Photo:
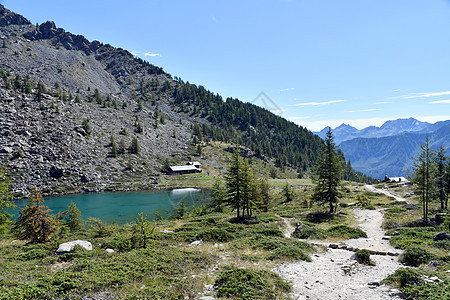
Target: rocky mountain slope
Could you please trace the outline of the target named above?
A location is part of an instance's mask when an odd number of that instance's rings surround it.
[[[128,51],[95,41],[90,42],[82,36],[68,33],[50,21],[35,26],[25,18],[8,10],[0,5],[0,135],[0,161],[13,174],[13,191],[19,195],[27,193],[30,188],[37,187],[45,194],[56,194],[76,192],[152,188],[158,182],[164,163],[184,163],[211,139],[228,143],[237,142],[253,149],[250,153],[260,159],[274,162],[281,167],[291,166],[302,172],[313,166],[322,140],[305,129],[274,115],[267,110],[235,99],[223,99],[218,95],[166,73],[161,68],[135,57]],[[112,140],[120,153],[115,156]]]

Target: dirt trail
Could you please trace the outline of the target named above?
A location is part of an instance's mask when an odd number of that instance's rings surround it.
[[[373,187],[375,186],[369,185],[365,185],[364,187],[369,191],[377,193],[381,193],[386,195],[392,197],[398,201],[401,201],[406,202],[406,199],[402,197],[399,196],[393,192],[384,189],[380,189]]]
[[[380,255],[371,255],[371,259],[376,262],[376,266],[367,266],[356,263],[353,252],[340,249],[327,249],[324,253],[313,254],[311,262],[297,261],[297,262],[280,265],[274,271],[284,278],[292,282],[294,291],[291,296],[295,299],[369,299],[373,300],[390,299],[401,299],[391,294],[386,286],[369,285],[369,283],[379,282],[401,266],[398,262],[397,257]],[[386,241],[382,239],[384,233],[381,227],[383,215],[381,210],[369,210],[355,209],[354,212],[360,222],[360,228],[367,232],[368,238],[363,238],[343,241],[349,246],[388,252],[398,252]]]

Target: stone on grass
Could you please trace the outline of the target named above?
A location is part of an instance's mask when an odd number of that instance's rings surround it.
[[[62,254],[67,253],[73,251],[74,247],[78,245],[79,246],[89,251],[93,249],[91,243],[87,241],[80,240],[76,240],[74,241],[68,242],[60,244],[58,249],[56,250],[56,254]]]
[[[202,240],[196,240],[198,241],[194,241],[189,244],[191,246],[197,246],[203,243]]]
[[[445,232],[441,232],[439,233],[438,233],[433,236],[433,240],[436,241],[444,240],[448,240],[450,239],[450,235],[449,235]]]

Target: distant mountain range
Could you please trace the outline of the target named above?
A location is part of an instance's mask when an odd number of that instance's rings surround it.
[[[432,148],[437,148],[441,145],[447,149],[450,147],[450,120],[438,122],[433,124],[419,121],[413,118],[401,119],[387,121],[380,127],[372,126],[359,130],[349,125],[343,124],[332,130],[335,136],[335,141],[343,152],[346,158],[350,160],[354,169],[376,178],[382,178],[386,175],[391,176],[406,176],[406,170],[411,168],[412,162],[412,158],[418,153],[420,145],[424,143],[427,135],[428,135]],[[323,138],[328,127],[316,133]]]

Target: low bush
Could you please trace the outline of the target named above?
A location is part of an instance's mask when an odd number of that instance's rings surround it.
[[[17,260],[26,261],[31,260],[44,258],[44,257],[48,256],[49,252],[47,250],[43,249],[31,249],[29,251],[15,255],[14,258]]]
[[[311,224],[303,223],[303,226],[299,227],[297,225],[297,227],[292,235],[292,236],[296,238],[301,239],[313,238],[322,239],[326,238],[326,236],[323,230],[317,228],[313,225]]]
[[[278,259],[283,260],[302,260],[310,262],[312,261],[309,255],[305,254],[300,248],[293,246],[283,246],[278,248],[277,248],[268,255],[267,258],[269,260],[274,260]]]
[[[409,285],[418,285],[422,283],[423,281],[420,277],[424,274],[420,271],[415,269],[409,268],[401,268],[397,270],[392,274],[382,281],[382,283],[386,283],[393,284],[401,288],[406,286]]]
[[[450,240],[441,240],[439,241],[435,241],[432,246],[436,248],[446,250],[450,250]]]
[[[337,225],[330,228],[325,231],[325,234],[330,237],[340,237],[348,239],[354,239],[363,237],[366,238],[367,234],[362,230],[358,228],[354,228],[344,225]]]
[[[222,229],[214,228],[210,229],[208,229],[203,231],[198,234],[198,238],[204,241],[215,242],[227,242],[232,240],[236,237],[234,235]]]
[[[414,246],[407,248],[399,257],[399,261],[403,264],[407,265],[408,266],[412,266],[417,267],[434,259],[435,259],[439,258],[434,254],[426,250],[416,246]]]
[[[362,264],[374,266],[375,264],[375,262],[374,261],[370,259],[370,254],[368,250],[366,249],[363,249],[359,250],[355,253],[356,259],[358,262]]]
[[[385,234],[393,236],[390,240],[391,245],[399,249],[406,249],[406,248],[414,245],[431,244],[433,241],[433,236],[436,232],[436,229],[432,227],[416,227],[412,228],[406,227],[399,227],[399,228],[388,230]]]
[[[423,271],[410,268],[400,268],[386,278],[380,282],[384,284],[386,283],[391,284],[399,288],[403,294],[402,298],[407,299],[433,299],[437,300],[444,299],[450,299],[450,286],[447,278],[440,278],[440,282],[427,282],[423,280],[424,276],[435,276],[435,274],[428,274]]]
[[[217,296],[238,299],[278,299],[283,293],[291,291],[291,286],[285,282],[275,273],[267,271],[261,271],[246,269],[231,268],[231,269],[222,272],[217,278],[214,285],[217,291]]]

